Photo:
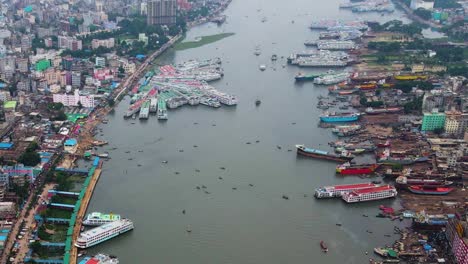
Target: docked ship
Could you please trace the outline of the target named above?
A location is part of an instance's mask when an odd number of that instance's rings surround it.
[[[369,182],[368,183],[364,183],[350,184],[345,185],[325,186],[316,189],[314,194],[316,198],[326,198],[341,197],[344,193],[348,193],[352,191],[358,190],[375,187],[377,186],[376,184]]]
[[[361,154],[366,152],[366,149],[360,148],[346,149],[342,147],[336,147],[335,150],[335,152],[340,153],[344,151],[347,151],[353,154]]]
[[[344,122],[348,122],[357,121],[359,118],[360,114],[358,113],[326,113],[322,115],[321,114],[320,119],[321,121],[327,123]]]
[[[352,41],[348,40],[320,40],[315,42],[318,49],[323,50],[347,50],[354,49],[356,48],[356,44]]]
[[[455,215],[451,214],[439,214],[435,215],[431,214],[427,214],[424,210],[415,214],[413,219],[412,226],[419,229],[430,230],[439,230],[445,227],[448,222],[448,220],[455,217]]]
[[[89,230],[81,233],[78,238],[75,246],[79,248],[88,248],[106,241],[119,235],[134,229],[134,226],[132,221],[128,219],[122,219],[120,220],[114,221]]]
[[[81,264],[119,264],[119,259],[114,256],[107,255],[103,254],[98,254],[92,257],[86,257],[78,263]]]
[[[158,101],[157,114],[157,118],[160,120],[167,120],[168,118],[166,103],[164,99],[163,98],[159,98]]]
[[[449,186],[453,184],[453,182],[451,181],[447,181],[443,179],[433,179],[415,178],[411,178],[404,176],[400,176],[396,178],[395,182],[395,186],[401,188],[402,188],[410,186],[423,186],[442,187]]]
[[[353,132],[357,131],[361,129],[361,126],[359,125],[344,125],[342,126],[337,126],[333,128],[332,127],[332,132],[339,135],[344,136],[346,133]]]
[[[337,73],[324,75],[314,79],[314,83],[317,84],[327,85],[336,84],[347,80],[349,76],[349,73],[347,72],[340,72],[342,73]]]
[[[152,113],[156,113],[157,111],[157,102],[158,102],[157,98],[151,98],[150,101],[150,105],[149,112]]]
[[[86,226],[98,226],[109,223],[114,221],[121,220],[121,219],[120,215],[116,214],[106,214],[98,212],[93,212],[89,214],[88,214],[84,220],[83,220],[82,224]]]
[[[329,145],[333,147],[337,147],[343,148],[347,150],[356,149],[363,149],[366,151],[373,151],[377,148],[376,147],[374,144],[364,143],[350,143],[343,141],[336,141],[334,142],[330,142]]]
[[[297,61],[297,65],[301,67],[344,67],[348,65],[348,61],[336,58],[309,58],[307,59],[301,59]]]
[[[412,185],[408,187],[408,189],[409,191],[416,194],[431,195],[446,195],[450,193],[450,192],[454,190],[454,188],[448,187],[442,187],[426,186],[422,186]]]
[[[297,153],[304,156],[316,158],[321,159],[330,160],[340,162],[346,162],[352,160],[355,156],[346,151],[340,154],[336,154],[331,152],[324,151],[311,148],[308,148],[303,145],[296,145]]]
[[[150,110],[150,101],[145,101],[142,105],[140,109],[139,115],[139,119],[148,119]]]
[[[392,156],[389,149],[385,149],[379,157],[377,162],[384,164],[393,164],[410,165],[419,162],[424,162],[429,160],[429,158],[427,157],[422,157],[402,156],[404,157],[398,156]]]
[[[375,170],[380,166],[377,164],[355,165],[353,165],[349,163],[349,162],[336,166],[336,172],[337,174],[346,175],[354,175],[371,174],[375,172]]]
[[[397,113],[402,111],[404,109],[400,107],[384,108],[375,109],[370,107],[369,107],[370,108],[366,108],[365,113],[371,115],[375,115],[385,113]]]
[[[396,197],[398,192],[393,186],[387,185],[383,185],[385,186],[381,186],[352,191],[348,193],[342,194],[342,198],[345,202],[350,203],[369,201],[378,200],[389,198]]]
[[[295,76],[295,80],[299,82],[300,81],[312,81],[316,78],[320,76],[321,75],[313,74],[306,75],[300,72]]]

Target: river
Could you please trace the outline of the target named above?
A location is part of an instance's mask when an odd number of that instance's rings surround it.
[[[208,108],[204,106],[185,107],[169,111],[169,121],[160,123],[153,115],[148,121],[124,120],[123,115],[128,105],[128,96],[109,117],[109,123],[101,125],[105,139],[111,143],[101,150],[109,151],[111,159],[104,164],[102,176],[97,186],[88,211],[114,212],[133,220],[136,226],[133,231],[90,249],[90,253],[102,252],[119,256],[120,263],[221,263],[225,264],[340,263],[367,263],[374,247],[392,243],[397,237],[393,233],[393,223],[387,219],[375,218],[380,204],[397,206],[398,200],[392,200],[349,205],[340,200],[316,200],[313,196],[314,188],[325,185],[364,181],[356,177],[341,177],[334,174],[336,163],[297,157],[293,145],[302,144],[328,150],[327,142],[336,140],[330,130],[318,128],[320,110],[316,108],[317,96],[327,94],[326,87],[315,87],[311,83],[295,84],[293,76],[300,70],[292,66],[281,67],[290,53],[304,50],[303,41],[317,37],[318,33],[307,28],[311,21],[324,18],[387,20],[403,15],[398,11],[390,15],[370,14],[355,14],[338,8],[339,0],[320,1],[302,0],[277,1],[267,0],[234,0],[225,12],[228,18],[224,25],[207,24],[191,29],[187,34],[187,39],[192,40],[200,36],[232,32],[236,35],[202,47],[180,51],[168,51],[157,63],[170,63],[193,59],[223,58],[225,78],[212,84],[219,89],[238,96],[240,103],[235,107]],[[328,254],[322,253],[319,246],[321,240],[326,241],[330,250]],[[262,54],[256,58],[253,53],[255,45],[261,45]],[[275,62],[269,60],[273,53],[284,57]],[[258,68],[261,63],[269,67],[262,73]],[[206,185],[208,194],[195,187]],[[254,101],[261,98],[262,104],[256,108]],[[306,72],[325,72],[315,68]],[[264,16],[268,20],[264,23],[260,22]],[[192,233],[185,232],[189,225]],[[290,200],[282,199],[286,194]]]

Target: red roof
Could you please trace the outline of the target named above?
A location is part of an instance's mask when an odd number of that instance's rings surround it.
[[[376,185],[372,183],[359,183],[357,184],[339,185],[334,186],[334,189],[337,190],[343,190],[357,188],[361,188],[372,187]]]
[[[356,190],[351,193],[353,193],[358,195],[361,194],[371,193],[376,192],[380,192],[395,189],[394,187],[389,185],[384,185],[386,186],[381,186],[377,187],[367,188],[359,190]]]

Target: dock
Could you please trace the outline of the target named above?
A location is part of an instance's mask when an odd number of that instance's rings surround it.
[[[73,229],[72,240],[72,244],[70,250],[69,260],[68,264],[77,264],[77,259],[78,251],[74,244],[80,234],[82,225],[82,221],[84,217],[90,201],[92,197],[95,187],[100,177],[101,173],[101,166],[98,166],[94,171],[83,197],[81,201],[81,204],[76,215],[76,221]]]

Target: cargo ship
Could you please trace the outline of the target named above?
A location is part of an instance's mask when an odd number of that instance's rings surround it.
[[[326,123],[345,122],[350,122],[357,121],[359,118],[360,114],[358,113],[326,113],[322,115],[321,114],[320,119],[321,121]]]
[[[346,175],[354,175],[371,174],[375,172],[375,170],[380,166],[377,164],[355,165],[353,165],[348,162],[337,166],[336,168],[336,172],[337,174]]]
[[[361,154],[366,152],[366,149],[361,148],[347,149],[346,149],[342,147],[336,147],[335,150],[335,152],[340,153],[344,152],[342,151],[347,151],[353,154]]]
[[[314,196],[317,198],[328,198],[341,197],[344,193],[348,193],[352,191],[369,188],[376,187],[377,185],[373,183],[369,182],[368,183],[364,183],[350,184],[345,185],[325,186],[316,189],[315,192]]]
[[[320,40],[315,43],[318,49],[323,50],[347,50],[354,49],[356,48],[356,44],[352,41],[348,40]]]
[[[312,81],[316,78],[320,76],[321,75],[315,74],[304,75],[303,73],[299,72],[295,77],[295,81]]]
[[[116,221],[121,219],[120,215],[116,214],[106,214],[98,212],[93,212],[89,214],[88,214],[84,220],[83,220],[82,224],[86,226],[98,226],[115,221]]]
[[[392,186],[388,185],[373,187],[349,192],[342,195],[342,198],[345,202],[350,203],[369,201],[378,200],[389,198],[396,197],[398,193],[396,189]]]
[[[385,113],[398,113],[402,111],[404,109],[400,107],[384,108],[375,109],[371,107],[367,108],[366,107],[365,113],[371,115],[375,115]]]
[[[346,162],[352,160],[355,156],[346,151],[340,154],[337,154],[329,152],[306,147],[303,145],[296,145],[297,153],[304,156],[321,159],[330,160],[340,162]]]
[[[365,149],[365,151],[374,151],[376,148],[377,147],[373,144],[365,143],[350,143],[343,141],[336,141],[334,142],[330,142],[329,145],[333,147],[339,147],[343,148],[347,150],[355,149],[359,148],[360,149]]]
[[[139,114],[139,119],[147,119],[149,118],[150,106],[150,101],[146,100],[141,106]]]
[[[425,186],[440,187],[444,187],[449,186],[453,184],[453,182],[444,180],[445,179],[433,179],[415,178],[411,178],[404,176],[400,176],[396,178],[395,182],[395,186],[401,188],[402,188],[410,186]]]
[[[134,229],[134,226],[132,221],[128,219],[122,219],[120,220],[114,221],[89,230],[81,233],[78,238],[75,246],[79,248],[88,248],[106,241],[119,235]]]
[[[325,75],[314,79],[314,83],[317,84],[327,85],[336,84],[347,80],[349,76],[349,73],[347,72],[341,72],[343,73],[329,74]]]
[[[444,187],[424,186],[412,185],[408,187],[408,189],[409,191],[416,194],[431,195],[446,195],[450,193],[454,188],[448,187]]]
[[[347,125],[343,126],[337,126],[331,130],[331,131],[341,137],[349,136],[358,134],[361,128],[361,126],[359,125]]]
[[[114,256],[107,255],[103,254],[98,254],[92,257],[86,257],[78,263],[81,264],[119,264],[119,259]]]
[[[412,226],[419,229],[430,230],[439,230],[445,227],[448,222],[448,220],[453,218],[456,216],[453,214],[439,214],[435,215],[431,214],[427,214],[424,210],[420,212],[415,214],[414,218],[413,219]]]
[[[377,84],[375,83],[365,83],[363,84],[357,85],[356,88],[359,88],[357,89],[365,91],[369,90],[373,90],[377,88]]]
[[[393,79],[398,80],[407,81],[414,80],[423,80],[427,79],[428,76],[426,75],[397,75],[393,77],[395,78]]]

